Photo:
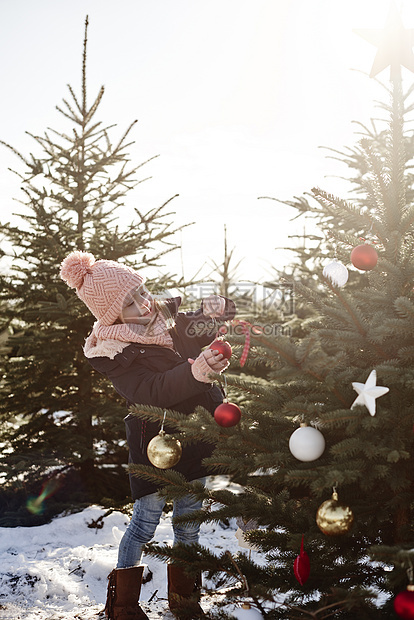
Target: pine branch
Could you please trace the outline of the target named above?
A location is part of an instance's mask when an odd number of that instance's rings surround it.
[[[74,92],[72,87],[68,84],[67,86],[71,95],[80,114],[83,115],[81,106],[80,105]]]
[[[103,85],[100,89],[98,94],[94,102],[90,108],[84,119],[84,123],[87,124],[95,114],[99,106],[104,94],[104,89]]]

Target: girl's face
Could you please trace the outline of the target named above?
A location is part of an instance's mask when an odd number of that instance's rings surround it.
[[[121,314],[121,319],[123,323],[148,324],[153,316],[154,308],[154,301],[152,296],[144,284],[133,290],[126,296]]]

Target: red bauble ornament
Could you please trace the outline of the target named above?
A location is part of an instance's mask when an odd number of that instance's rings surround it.
[[[369,270],[373,269],[376,265],[378,260],[378,255],[375,249],[372,245],[367,244],[363,244],[354,248],[351,253],[351,261],[354,266],[358,269],[363,270]]]
[[[394,607],[395,611],[399,617],[405,620],[414,620],[414,585],[410,584],[405,591],[400,592],[394,599]]]
[[[240,421],[241,417],[241,412],[240,408],[236,405],[228,402],[224,402],[215,409],[214,416],[215,420],[220,426],[225,427],[230,427],[236,425]]]
[[[303,544],[303,537],[302,535],[301,547],[299,555],[296,558],[294,562],[294,574],[300,585],[304,585],[304,583],[308,580],[310,572],[310,560],[308,554],[304,551]]]
[[[230,345],[227,341],[221,339],[217,339],[210,345],[209,349],[216,350],[223,355],[224,359],[225,358],[229,360],[232,354],[232,349]]]

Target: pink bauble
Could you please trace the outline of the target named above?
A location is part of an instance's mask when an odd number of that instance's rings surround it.
[[[354,266],[358,269],[363,270],[369,270],[373,269],[376,265],[378,260],[378,255],[375,249],[372,245],[367,244],[363,244],[354,248],[351,253],[351,261]]]

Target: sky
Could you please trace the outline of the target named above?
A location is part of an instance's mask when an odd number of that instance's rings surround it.
[[[308,232],[312,224],[303,219],[292,221],[296,213],[281,203],[261,197],[289,200],[318,186],[343,197],[346,186],[334,176],[346,174],[346,167],[331,159],[325,147],[341,149],[357,142],[355,121],[366,123],[378,114],[374,100],[384,100],[384,88],[368,77],[377,49],[352,30],[358,28],[384,28],[391,0],[162,0],[19,0],[0,0],[2,112],[0,138],[26,155],[39,147],[25,132],[42,135],[48,126],[61,130],[69,127],[55,108],[68,96],[67,83],[80,92],[84,19],[89,15],[88,68],[88,96],[91,103],[102,84],[106,91],[97,117],[105,124],[118,124],[112,136],[120,136],[133,120],[138,119],[129,151],[134,165],[159,155],[142,169],[142,178],[152,177],[137,187],[119,221],[130,222],[133,205],[144,211],[158,206],[177,194],[171,205],[177,226],[195,222],[176,236],[181,249],[167,256],[165,270],[190,279],[196,272],[209,273],[209,264],[222,262],[225,225],[229,250],[234,248],[235,262],[241,260],[237,275],[242,280],[265,281],[294,256],[276,248],[297,246],[298,240],[290,237]],[[21,197],[18,177],[7,170],[11,167],[19,171],[19,160],[8,150],[0,146],[0,221],[12,220],[20,205],[14,200]],[[414,27],[414,4],[409,0],[396,1],[406,28]],[[387,85],[390,73],[385,69],[378,78]],[[411,84],[412,74],[403,69],[405,84]]]

